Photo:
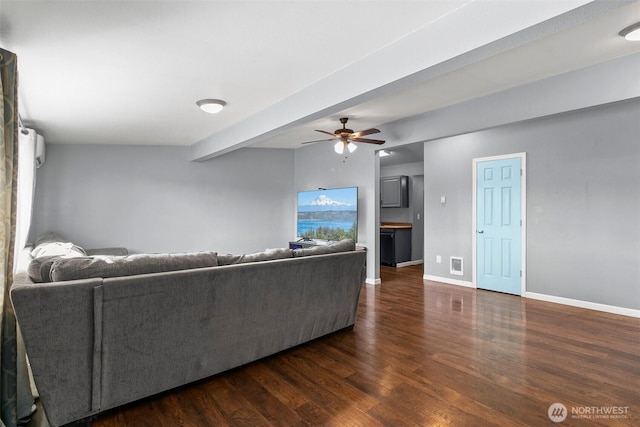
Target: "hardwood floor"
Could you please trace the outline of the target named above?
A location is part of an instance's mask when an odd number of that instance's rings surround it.
[[[508,426],[530,426],[553,425],[548,416],[549,405],[558,402],[567,407],[568,415],[562,425],[640,425],[640,319],[632,318],[422,280],[421,265],[397,269],[382,267],[382,286],[363,286],[357,321],[353,331],[338,333],[223,374],[97,416],[87,424],[93,427],[150,426],[301,426],[312,425],[355,426]],[[614,410],[617,418],[604,417]]]

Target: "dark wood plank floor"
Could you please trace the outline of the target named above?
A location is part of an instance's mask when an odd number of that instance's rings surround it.
[[[561,425],[640,425],[640,319],[631,318],[516,297],[503,294],[423,281],[420,265],[400,269],[382,268],[382,286],[363,286],[357,322],[353,331],[338,333],[266,359],[182,388],[100,415],[89,423],[92,427],[153,426],[350,426],[533,426],[554,425],[547,416],[552,403],[563,403],[569,415]],[[616,411],[621,418],[606,418],[602,411]]]

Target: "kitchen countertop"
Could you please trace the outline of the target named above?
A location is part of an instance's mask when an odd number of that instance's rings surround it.
[[[380,224],[380,228],[383,229],[408,229],[412,228],[412,224],[410,223],[390,222],[381,222]]]

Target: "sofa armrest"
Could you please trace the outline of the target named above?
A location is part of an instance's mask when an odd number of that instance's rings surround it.
[[[11,290],[11,298],[30,362],[36,386],[49,421],[52,426],[59,426],[87,416],[100,410],[100,361],[102,324],[101,311],[102,278],[60,283],[15,283]]]

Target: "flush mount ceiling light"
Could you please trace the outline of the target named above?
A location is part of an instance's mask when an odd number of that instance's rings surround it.
[[[391,155],[391,152],[387,150],[382,150],[379,152],[379,156],[381,157],[385,157]]]
[[[200,109],[208,113],[213,114],[220,112],[226,104],[226,102],[222,100],[216,99],[202,99],[196,102]]]
[[[619,32],[619,35],[627,40],[632,41],[640,41],[640,22],[631,25],[625,28]]]

